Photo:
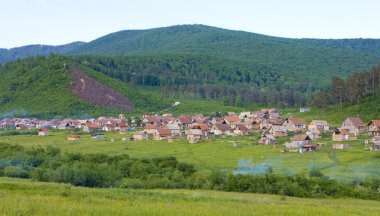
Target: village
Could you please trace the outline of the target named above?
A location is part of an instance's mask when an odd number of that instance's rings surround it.
[[[248,136],[253,133],[260,134],[260,138],[257,139],[258,144],[265,145],[270,145],[274,148],[279,145],[277,139],[281,137],[289,137],[289,141],[284,143],[284,148],[283,152],[297,152],[302,153],[312,151],[317,151],[319,145],[323,145],[324,143],[314,141],[321,138],[321,133],[331,134],[331,140],[338,142],[331,147],[334,149],[345,149],[350,147],[349,141],[356,140],[359,134],[367,134],[373,138],[365,140],[365,148],[371,150],[380,150],[380,120],[373,120],[366,124],[359,117],[349,117],[343,122],[339,128],[331,128],[328,122],[324,120],[313,120],[308,124],[303,120],[299,118],[290,118],[281,119],[279,112],[275,109],[263,109],[259,111],[235,113],[231,112],[227,113],[229,115],[212,117],[199,114],[190,116],[184,115],[175,117],[171,114],[155,115],[144,115],[139,119],[126,119],[125,114],[120,114],[117,118],[113,117],[104,117],[84,119],[63,119],[41,120],[33,118],[5,118],[0,121],[0,130],[38,130],[38,136],[49,136],[49,130],[66,130],[75,129],[81,132],[81,135],[69,135],[66,139],[74,141],[80,141],[82,134],[89,134],[93,138],[105,138],[104,132],[118,132],[122,134],[130,134],[122,139],[123,141],[164,140],[171,142],[176,139],[186,140],[190,143],[197,143],[207,140],[212,137],[241,136]],[[257,140],[253,136],[251,140]]]

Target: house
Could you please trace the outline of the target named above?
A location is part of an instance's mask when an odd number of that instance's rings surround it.
[[[213,117],[211,121],[211,124],[216,125],[217,124],[221,124],[225,123],[224,117]]]
[[[38,134],[38,136],[48,136],[48,129],[46,128],[40,128]]]
[[[291,132],[297,131],[301,131],[305,129],[306,129],[306,127],[305,123],[302,119],[298,118],[288,118],[283,122],[283,126],[288,130],[286,131],[293,131]]]
[[[158,127],[156,125],[152,125],[148,124],[149,125],[145,125],[144,130],[147,134],[153,134],[157,132]]]
[[[159,118],[155,116],[146,116],[146,117],[142,119],[141,123],[144,125],[149,125],[147,124],[154,125],[160,125],[161,123],[161,122],[160,118]]]
[[[70,129],[72,125],[71,122],[63,122],[61,123],[56,127],[61,130]]]
[[[242,124],[238,125],[237,125],[234,130],[233,133],[234,135],[239,136],[248,135],[249,133],[249,131],[245,125],[240,125]]]
[[[214,125],[213,125],[210,131],[212,133],[215,135],[231,135],[231,129],[229,125],[225,124],[216,124]]]
[[[368,128],[368,133],[369,135],[376,136],[380,135],[380,120],[372,120],[367,124]]]
[[[308,125],[308,129],[310,130],[327,131],[329,130],[329,123],[328,125],[327,121],[321,120],[312,120],[312,122]]]
[[[311,130],[309,129],[306,133],[312,140],[316,139],[320,139],[321,137],[321,132],[318,130]]]
[[[89,124],[85,124],[82,129],[84,133],[91,133],[95,131],[101,131],[102,129],[99,125],[93,124],[87,123]]]
[[[347,141],[356,140],[357,138],[357,137],[351,134],[350,133],[349,129],[337,128],[339,129],[337,129],[333,132],[332,139],[334,141]]]
[[[269,134],[267,134],[263,133],[259,141],[259,144],[272,145],[276,144],[276,139],[273,135]]]
[[[292,142],[291,143],[287,143],[285,144],[287,148],[302,148],[304,145],[309,143],[311,139],[310,138],[308,135],[304,134],[300,135],[296,135],[292,137],[294,138],[291,139]]]
[[[180,136],[181,134],[181,129],[179,125],[175,124],[167,124],[166,126],[165,124],[165,129],[167,129],[171,130],[172,135],[175,136]]]
[[[203,134],[202,130],[200,129],[189,129],[185,131],[186,137],[189,142],[194,143],[202,140]]]
[[[190,126],[193,122],[192,122],[191,118],[185,116],[181,116],[177,118],[173,121],[173,124],[177,124],[180,128],[186,128]]]
[[[167,129],[157,129],[157,130],[154,134],[154,138],[155,140],[159,140],[172,139],[173,135],[172,136],[171,130]]]
[[[15,130],[27,130],[28,128],[28,126],[24,124],[16,124],[15,128],[17,129]]]
[[[275,137],[280,137],[287,136],[288,134],[288,133],[285,127],[284,126],[272,125],[269,129],[269,133]]]
[[[135,132],[134,132],[133,136],[134,140],[139,141],[144,140],[148,140],[148,133],[144,131],[137,131]]]
[[[253,118],[253,116],[252,112],[241,112],[239,115],[239,119]]]
[[[366,125],[360,118],[356,117],[349,117],[342,123],[341,128],[344,129],[348,129],[350,134],[351,133],[352,133],[356,135],[367,130],[367,126]]]
[[[240,121],[239,116],[235,115],[231,115],[229,116],[225,116],[224,119],[224,123],[227,124],[232,128],[230,129],[235,129],[237,125],[241,123],[241,119]]]
[[[67,140],[72,141],[79,141],[80,140],[80,136],[78,135],[69,135],[71,136],[67,136]]]

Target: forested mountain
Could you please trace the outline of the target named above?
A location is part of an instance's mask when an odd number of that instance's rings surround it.
[[[127,30],[110,34],[90,42],[73,50],[71,54],[86,54],[107,55],[156,54],[169,53],[176,54],[181,53],[198,54],[227,59],[267,67],[272,72],[297,82],[327,85],[330,77],[334,75],[344,77],[355,71],[369,68],[378,62],[380,58],[379,50],[380,40],[363,39],[343,40],[292,39],[268,36],[247,32],[227,30],[203,25],[181,25],[162,28],[143,30]],[[322,77],[328,79],[315,79],[318,73],[318,78]]]
[[[92,115],[97,116],[107,114],[117,114],[121,112],[133,112],[156,111],[166,108],[171,104],[154,96],[142,93],[130,87],[124,83],[84,66],[76,63],[67,57],[52,55],[47,57],[34,57],[19,61],[7,63],[0,67],[0,114],[11,113],[40,117],[69,116]]]
[[[294,39],[275,37],[240,31],[235,31],[201,25],[180,25],[146,30],[129,30],[113,33],[87,43],[78,42],[61,46],[30,46],[8,50],[0,50],[0,61],[8,61],[32,55],[46,55],[50,53],[58,53],[69,55],[63,59],[69,60],[80,66],[111,77],[120,84],[126,83],[130,90],[135,86],[143,89],[147,87],[162,99],[167,98],[220,100],[229,105],[238,105],[254,103],[284,107],[295,106],[303,106],[312,100],[315,92],[328,89],[334,76],[343,79],[356,72],[370,69],[380,61],[380,40],[374,39],[341,39],[337,40],[307,39]]]
[[[63,54],[67,53],[80,46],[84,44],[84,42],[74,42],[68,44],[56,46],[42,45],[31,45],[20,47],[8,49],[0,49],[0,63],[2,63],[12,61],[19,59],[23,59],[32,56],[44,55],[43,56],[50,54],[50,53]]]

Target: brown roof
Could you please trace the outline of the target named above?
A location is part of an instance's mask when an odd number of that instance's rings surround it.
[[[177,118],[181,123],[186,124],[191,124],[192,122],[192,120],[190,118],[186,117],[182,116],[184,117],[179,117]]]
[[[310,147],[316,147],[320,144],[316,143],[309,143],[305,144],[302,146],[307,148]]]
[[[154,125],[147,125],[143,128],[146,129],[155,129],[158,128]]]
[[[149,116],[145,118],[149,121],[147,122],[150,122],[156,123],[160,122],[160,119],[157,117],[153,116]]]
[[[78,135],[69,135],[71,136],[67,136],[67,138],[80,138],[80,136]]]
[[[364,122],[358,117],[348,117],[348,120],[350,120],[354,126],[365,126]]]
[[[46,128],[42,128],[38,130],[41,132],[47,132],[49,130]]]
[[[217,129],[224,132],[225,131],[226,131],[230,130],[230,126],[226,124],[215,124],[216,129]]]
[[[235,115],[231,115],[233,116],[225,116],[224,119],[225,120],[229,122],[235,122],[240,121],[239,117]]]
[[[157,133],[161,136],[172,136],[172,134],[171,130],[167,129],[157,129]]]
[[[292,141],[299,141],[310,140],[310,137],[308,135],[304,134],[300,135],[295,135],[292,139]]]
[[[248,128],[244,125],[239,125],[237,126],[239,130],[244,131],[248,131]]]
[[[300,124],[305,124],[305,123],[302,119],[298,118],[289,118],[287,119],[295,124],[297,124],[302,125]]]
[[[373,126],[378,127],[380,127],[380,120],[373,120],[371,121],[367,124],[368,126],[371,125],[372,122]]]
[[[98,125],[94,124],[85,124],[85,126],[87,126],[89,128],[96,129],[100,128]]]
[[[206,125],[201,125],[199,126],[202,131],[208,131],[209,129],[210,128]]]
[[[342,134],[345,135],[349,135],[349,129],[344,129],[338,128],[340,129],[336,129]]]

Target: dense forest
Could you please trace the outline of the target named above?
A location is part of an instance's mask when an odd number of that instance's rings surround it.
[[[368,71],[362,71],[356,72],[352,74],[345,79],[336,76],[332,77],[331,82],[331,86],[327,89],[323,91],[316,94],[313,102],[311,103],[315,106],[326,110],[328,106],[333,104],[335,105],[339,105],[342,110],[344,104],[358,105],[360,106],[361,102],[371,100],[378,101],[375,99],[379,97],[380,89],[380,64],[379,64]]]

